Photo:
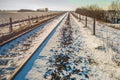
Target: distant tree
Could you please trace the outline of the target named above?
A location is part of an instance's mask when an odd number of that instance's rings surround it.
[[[120,10],[120,1],[119,0],[115,0],[117,1],[113,1],[109,6],[108,9],[111,10],[116,10],[114,11],[119,10]]]
[[[35,10],[38,12],[48,12],[48,8],[42,8],[40,9]]]
[[[82,15],[86,15],[90,17],[95,17],[97,19],[101,19],[102,20],[104,16],[105,12],[103,9],[96,5],[92,5],[85,7],[77,8],[75,12]]]
[[[74,12],[79,14],[80,12],[80,8],[78,8],[75,10],[76,11]]]
[[[48,12],[48,8],[45,8],[45,12]]]
[[[117,20],[117,24],[119,19],[120,21],[120,1],[119,0],[115,0],[117,1],[114,1],[109,5],[108,10],[109,8],[108,12],[108,16],[110,16],[112,21],[113,21],[115,24]]]
[[[92,17],[93,19],[93,35],[95,35],[95,31],[96,19],[103,20],[104,14],[105,16],[105,11],[103,9],[96,5],[92,5],[85,7],[77,8],[75,12],[79,14],[84,15],[86,16],[85,21],[85,26],[87,26],[87,17]]]
[[[18,10],[18,12],[36,12],[34,10],[26,9],[22,9]]]

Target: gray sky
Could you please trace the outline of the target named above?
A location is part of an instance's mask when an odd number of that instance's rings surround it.
[[[105,8],[114,0],[0,0],[0,9],[4,10],[2,9],[8,10],[6,9],[11,10],[26,9],[35,9],[42,8],[46,8],[46,7],[52,10],[73,10],[78,7],[88,5],[94,4],[98,4],[100,6],[104,8],[105,6]]]

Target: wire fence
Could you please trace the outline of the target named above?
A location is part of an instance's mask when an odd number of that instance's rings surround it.
[[[94,26],[96,26],[95,30],[96,34],[94,35],[98,37],[103,41],[103,45],[105,43],[107,45],[106,48],[111,48],[116,52],[120,54],[120,30],[112,27],[109,25],[105,23],[102,23],[98,21],[96,21],[96,25]],[[92,18],[88,18],[87,21],[87,28],[89,28],[93,33],[93,19]],[[74,17],[77,17],[75,18],[79,19],[79,15],[75,13],[72,13]],[[85,20],[86,19],[82,18],[81,23],[85,25]],[[110,24],[113,25],[120,28],[120,24]]]
[[[2,32],[3,30],[3,34],[1,31],[0,36],[0,42],[1,44],[5,41],[13,37],[25,32],[34,28],[35,28],[35,25],[37,25],[41,23],[42,22],[44,22],[56,16],[63,14],[62,12],[57,12],[59,13],[54,13],[40,16],[33,17],[29,16],[28,17],[27,19],[17,20],[18,21],[13,21],[12,18],[9,18],[9,22],[8,23],[0,24],[0,28]]]

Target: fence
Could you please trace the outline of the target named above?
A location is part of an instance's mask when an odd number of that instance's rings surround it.
[[[101,23],[98,21],[97,20],[95,26],[96,26],[95,30],[96,34],[95,33],[96,37],[99,37],[103,42],[103,46],[104,44],[104,43],[108,46],[104,46],[108,49],[109,47],[112,48],[115,52],[120,53],[120,30],[116,28],[114,28],[110,26],[109,26],[105,23]],[[93,27],[94,23],[93,25],[93,19],[89,18],[87,20],[87,28],[89,28],[93,33]],[[71,14],[76,18],[79,19],[78,14],[74,13]],[[81,23],[85,24],[85,19],[83,19],[82,18]],[[117,24],[117,27],[119,25],[120,27],[120,24]]]
[[[48,15],[41,16],[31,17],[29,15],[27,19],[26,19],[14,21],[13,22],[11,17],[9,18],[9,22],[1,24],[0,23],[0,27],[10,26],[8,27],[11,29],[9,29],[11,33],[13,31],[12,28],[14,24],[17,24],[23,22],[27,22],[28,21],[30,25],[30,22],[36,20],[37,23],[38,21],[38,20],[46,18],[44,17],[49,17],[55,14],[50,14]]]
[[[9,22],[8,23],[0,24],[0,28],[8,28],[8,32],[6,32],[3,36],[1,33],[0,39],[0,43],[2,43],[7,40],[22,33],[32,28],[33,28],[33,26],[40,23],[40,21],[42,21],[43,19],[43,21],[47,19],[49,19],[58,15],[59,15],[63,14],[59,12],[60,13],[56,13],[47,15],[42,16],[44,15],[40,16],[32,17],[28,16],[28,18],[26,19],[14,21],[12,21],[12,18],[9,18]],[[17,25],[18,28],[16,28],[15,24],[16,25],[17,23],[18,27]]]

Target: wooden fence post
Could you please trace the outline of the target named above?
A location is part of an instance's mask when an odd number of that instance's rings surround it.
[[[79,21],[81,21],[81,15],[79,13]]]
[[[12,20],[11,16],[9,19],[10,19],[10,23],[9,30],[10,33],[13,31]]]
[[[30,18],[31,22],[32,25],[34,21],[33,17],[34,18],[35,17],[31,16],[31,20]]]
[[[30,27],[31,25],[31,20],[29,15],[28,17],[28,23]]]
[[[93,35],[95,35],[95,30],[96,26],[95,28],[96,24],[96,20],[94,16],[93,25]]]
[[[44,19],[44,16],[42,14],[41,19]]]
[[[39,19],[37,15],[36,16],[36,22],[39,22]]]
[[[85,23],[85,27],[87,27],[87,16],[86,14]]]

